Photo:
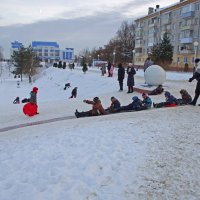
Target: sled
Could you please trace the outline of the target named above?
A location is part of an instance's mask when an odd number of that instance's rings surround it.
[[[23,108],[23,113],[26,115],[31,117],[32,116],[36,115],[37,113],[37,105],[36,104],[26,103]]]

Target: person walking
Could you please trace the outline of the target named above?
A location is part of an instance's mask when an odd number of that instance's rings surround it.
[[[132,63],[130,63],[128,64],[127,73],[128,75],[127,80],[128,92],[126,93],[133,93],[133,87],[135,84],[134,80],[134,76],[136,73],[135,69],[134,68]]]
[[[111,62],[108,62],[107,69],[108,73],[108,77],[111,77],[110,73],[111,65],[112,65]]]
[[[71,95],[69,98],[76,98],[77,96],[77,89],[79,88],[76,87],[72,90]]]
[[[123,91],[123,82],[125,74],[125,70],[122,66],[122,63],[119,63],[118,66],[118,77],[119,87],[120,87],[119,91]]]

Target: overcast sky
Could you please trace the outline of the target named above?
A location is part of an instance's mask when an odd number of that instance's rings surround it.
[[[71,47],[75,47],[75,53],[78,53],[81,49],[103,46],[113,37],[114,37],[122,22],[126,20],[130,21],[140,17],[148,13],[148,7],[154,7],[159,4],[161,8],[180,2],[176,0],[111,0],[55,0],[0,0],[0,46],[3,47],[5,57],[9,57],[10,42],[17,40],[27,46],[33,41],[57,41],[61,48]]]

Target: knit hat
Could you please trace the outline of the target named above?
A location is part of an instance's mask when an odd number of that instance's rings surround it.
[[[37,93],[38,89],[37,87],[33,87],[33,90],[31,90],[35,93]]]
[[[195,61],[195,63],[198,63],[200,60],[199,58],[196,58]]]
[[[132,99],[134,102],[138,100],[139,98],[137,96],[133,96],[135,97],[132,97]]]
[[[166,97],[169,97],[171,95],[170,92],[166,91],[165,94]]]
[[[92,100],[95,102],[99,101],[99,99],[100,98],[96,97]]]

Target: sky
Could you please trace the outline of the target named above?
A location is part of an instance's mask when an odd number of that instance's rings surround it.
[[[1,0],[0,9],[1,10],[0,17],[0,45],[3,49],[5,58],[9,55],[10,43],[16,40],[27,46],[33,41],[56,41],[63,49],[67,47],[75,47],[75,54],[86,48],[97,48],[108,43],[110,39],[114,37],[122,22],[125,21],[132,21],[135,19],[147,14],[148,10],[148,7],[155,7],[159,4],[161,8],[180,2],[177,0],[172,0],[168,2],[165,0],[151,0],[153,1],[145,0],[140,0],[139,3],[135,0],[94,0],[96,1],[88,0],[83,1],[81,0],[75,0],[71,1],[67,0],[59,0],[55,1],[49,0],[44,0],[40,1],[36,0]]]
[[[80,66],[71,71],[68,67],[64,70],[52,67],[46,68],[41,68],[41,73],[33,77],[34,83],[30,85],[26,77],[17,88],[17,79],[10,74],[8,66],[0,63],[1,72],[0,83],[0,200],[7,200],[120,200],[157,199],[199,199],[200,193],[200,178],[199,167],[200,163],[199,106],[181,106],[123,113],[86,118],[75,118],[74,114],[75,110],[84,111],[91,109],[91,105],[84,103],[82,99],[92,99],[97,95],[106,109],[110,104],[110,97],[115,96],[124,106],[131,102],[131,98],[136,95],[141,99],[141,94],[135,92],[128,95],[126,83],[127,75],[125,75],[123,92],[118,92],[117,70],[115,68],[113,77],[101,76],[101,69],[91,68],[84,74]],[[193,73],[184,73],[166,72],[166,80],[163,85],[164,89],[170,91],[176,98],[180,97],[180,88],[186,88],[193,98],[196,82],[189,83],[188,79]],[[24,104],[13,104],[13,99],[18,96],[22,99],[28,96],[34,86],[39,87],[37,98],[39,115],[31,117],[25,116],[22,111]],[[136,87],[141,87],[144,83],[144,75],[143,70],[138,70],[135,76]],[[164,94],[151,96],[153,102],[164,101]],[[68,99],[74,86],[78,87],[77,98]],[[72,87],[63,91],[65,82],[70,82]],[[16,129],[2,130],[4,128],[18,126]],[[56,120],[64,116],[65,120]],[[29,125],[23,128],[23,124]],[[51,119],[56,121],[50,123]],[[150,90],[156,87],[151,87]]]

